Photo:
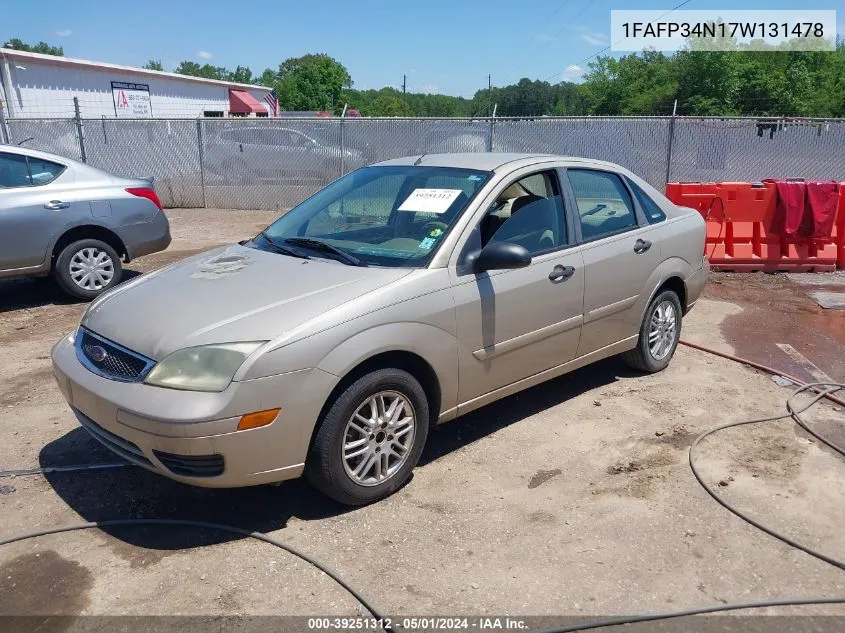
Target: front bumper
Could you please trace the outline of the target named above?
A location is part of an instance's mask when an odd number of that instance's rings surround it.
[[[339,378],[319,369],[308,369],[234,383],[221,393],[208,393],[172,390],[135,382],[125,383],[104,378],[89,371],[77,358],[72,334],[59,341],[52,350],[53,367],[58,386],[83,427],[97,440],[131,462],[180,482],[206,487],[238,487],[281,481],[301,475],[313,430],[321,409]],[[238,421],[243,414],[277,407],[282,409],[275,421],[266,426],[242,431],[237,430]]]

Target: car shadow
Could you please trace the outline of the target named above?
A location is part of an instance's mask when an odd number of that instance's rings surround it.
[[[434,428],[430,434],[419,464],[423,466],[434,461],[447,454],[481,439],[517,422],[560,404],[586,391],[609,385],[620,379],[642,375],[628,368],[618,357],[612,357],[587,366],[477,409],[453,421]]]
[[[67,472],[47,472],[45,477],[59,497],[86,521],[131,518],[187,519],[222,524],[260,532],[270,532],[286,527],[290,519],[315,520],[343,514],[355,509],[334,502],[316,491],[303,478],[278,485],[233,489],[200,488],[181,484],[134,466],[113,469]],[[617,359],[608,359],[486,406],[434,430],[430,435],[420,463],[422,467],[503,428],[568,400],[584,391],[610,384],[622,377],[636,376]],[[238,535],[202,529],[145,526],[141,527],[106,527],[105,532],[126,543],[148,549],[167,550],[194,548],[244,538]],[[39,455],[40,467],[45,468],[75,464],[112,463],[122,461],[94,440],[82,428],[78,428],[44,446]]]
[[[77,299],[63,292],[51,277],[40,277],[0,281],[0,314],[16,310],[51,305],[70,305],[82,303],[88,303],[84,300]],[[124,269],[121,284],[143,274],[138,270]]]

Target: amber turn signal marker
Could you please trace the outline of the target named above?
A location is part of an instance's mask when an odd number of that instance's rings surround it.
[[[274,421],[281,409],[279,408],[250,413],[242,416],[238,424],[238,430],[243,430],[261,427],[269,424]]]

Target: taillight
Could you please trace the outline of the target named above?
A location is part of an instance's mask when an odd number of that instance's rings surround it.
[[[125,188],[126,192],[135,196],[146,198],[155,204],[159,210],[162,210],[162,205],[154,189],[150,188]]]

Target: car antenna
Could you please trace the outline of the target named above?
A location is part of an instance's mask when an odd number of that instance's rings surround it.
[[[416,166],[420,165],[425,155],[427,155],[427,152],[425,152],[412,164],[415,166]]]

